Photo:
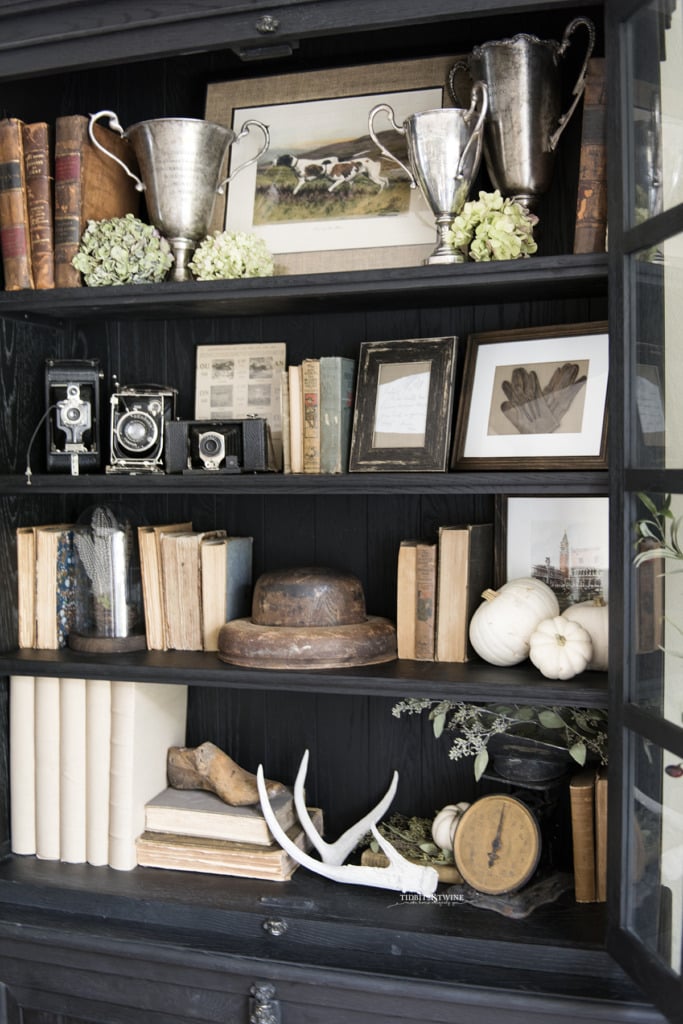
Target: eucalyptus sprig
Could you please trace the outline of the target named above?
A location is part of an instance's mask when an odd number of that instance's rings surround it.
[[[585,764],[589,753],[595,754],[602,764],[607,764],[607,715],[603,709],[558,706],[482,705],[425,698],[409,698],[395,704],[391,712],[396,718],[404,714],[413,715],[428,711],[435,738],[439,738],[446,729],[456,734],[449,751],[449,759],[456,760],[473,755],[475,779],[479,780],[488,766],[489,759],[488,744],[494,735],[514,732],[519,735],[527,725],[531,733],[538,727],[551,732],[554,745],[565,747],[572,759],[581,765]]]

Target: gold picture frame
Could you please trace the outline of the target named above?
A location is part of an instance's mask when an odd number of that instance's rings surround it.
[[[453,105],[447,85],[449,72],[457,58],[450,56],[212,83],[207,86],[205,118],[239,132],[248,119],[260,120],[268,126],[272,143],[260,162],[238,172],[216,204],[211,230],[242,230],[262,236],[273,254],[276,274],[304,274],[420,265],[433,249],[436,235],[434,217],[418,188],[411,188],[407,174],[380,154],[368,131],[368,115],[374,106],[384,101],[393,107],[398,125],[417,110]],[[306,154],[322,162],[332,156],[340,163],[360,156],[382,165],[380,177],[388,183],[383,187],[365,170],[343,180],[312,176],[300,184],[302,178],[284,164],[276,164],[282,157],[294,154],[299,162]],[[255,154],[263,135],[255,130],[229,148],[227,174]],[[405,139],[391,128],[388,118],[378,116],[374,128],[405,163]]]

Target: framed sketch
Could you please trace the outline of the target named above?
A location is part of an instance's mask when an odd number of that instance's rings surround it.
[[[446,85],[455,57],[441,57],[215,83],[207,87],[205,118],[239,132],[247,120],[256,119],[269,126],[270,147],[261,159],[237,174],[226,190],[227,199],[217,201],[212,230],[225,228],[250,232],[263,238],[274,258],[276,273],[306,273],[417,265],[433,250],[436,235],[433,215],[418,188],[411,188],[406,172],[382,156],[369,134],[368,117],[375,104],[389,103],[399,125],[414,112],[453,104]],[[228,149],[229,172],[256,154],[263,133],[255,129]],[[373,126],[390,150],[406,163],[405,137],[392,129],[386,116],[378,115]]]
[[[556,593],[561,611],[572,604],[602,596],[608,602],[609,528],[609,501],[607,497],[581,496],[523,497],[497,496],[496,503],[496,582],[498,587],[508,580],[529,576],[540,579]]]
[[[450,443],[457,340],[453,337],[361,343],[349,465],[349,471],[443,471],[447,469]]]
[[[545,469],[554,468],[599,469],[607,466],[607,398],[609,341],[606,322],[596,322],[567,326],[528,329],[472,335],[468,340],[463,381],[463,395],[459,406],[453,464],[454,469]]]

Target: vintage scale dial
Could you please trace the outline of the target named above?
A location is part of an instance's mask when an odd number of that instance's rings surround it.
[[[496,895],[516,891],[531,878],[538,864],[541,848],[540,830],[535,817],[523,802],[512,796],[496,794],[483,797],[471,805],[462,816],[454,836],[454,854],[455,862],[465,882],[482,893]]]

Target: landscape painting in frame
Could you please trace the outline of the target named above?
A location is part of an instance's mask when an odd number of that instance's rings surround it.
[[[546,583],[556,594],[562,611],[570,605],[599,598],[608,601],[609,517],[608,499],[601,497],[563,497],[535,498],[508,497],[506,504],[506,558],[505,575],[508,580],[530,576]]]
[[[256,120],[268,125],[271,145],[259,161],[234,174],[236,169],[254,154],[262,133],[255,130],[231,147],[229,169],[233,178],[228,187],[221,227],[253,233],[263,238],[274,257],[277,272],[310,272],[420,263],[433,248],[436,236],[434,217],[418,188],[412,187],[408,173],[381,153],[369,133],[369,113],[378,103],[390,106],[400,127],[412,113],[448,104],[445,82],[453,60],[437,59],[338,70],[322,77],[317,72],[208,86],[206,118],[224,124],[238,133],[247,121]],[[406,136],[392,127],[386,112],[379,112],[372,126],[384,145],[407,165]]]

